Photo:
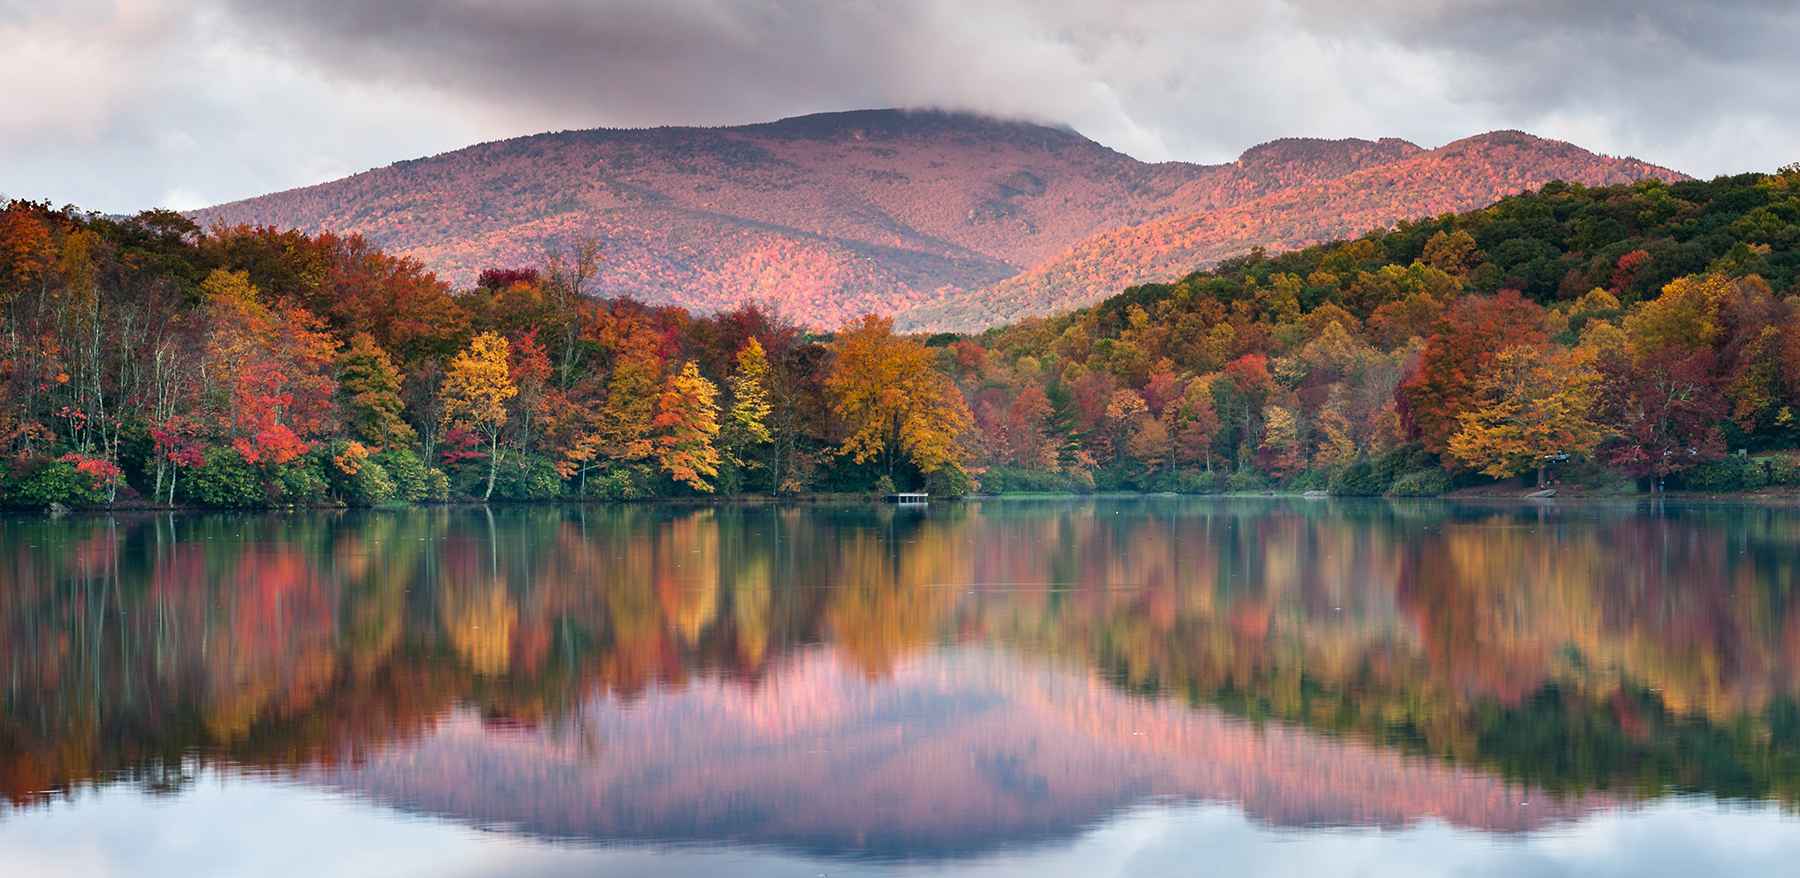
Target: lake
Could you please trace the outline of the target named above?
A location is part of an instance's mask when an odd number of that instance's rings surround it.
[[[1800,508],[1639,502],[1515,504],[1258,499],[1127,498],[941,502],[922,509],[843,505],[545,507],[219,516],[166,515],[0,520],[0,872],[10,876],[972,875],[1349,874],[1665,875],[1782,873],[1800,856]]]

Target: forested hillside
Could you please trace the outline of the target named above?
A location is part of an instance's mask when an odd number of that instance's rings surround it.
[[[1057,313],[1092,304],[1128,286],[1175,277],[1201,266],[1260,247],[1273,251],[1295,249],[1393,225],[1406,219],[1483,207],[1503,196],[1528,191],[1555,180],[1594,185],[1621,184],[1652,177],[1674,182],[1683,176],[1641,161],[1600,156],[1571,145],[1510,130],[1466,138],[1432,150],[1414,150],[1386,162],[1339,175],[1302,181],[1236,202],[1184,205],[1176,212],[1134,225],[1097,232],[1054,257],[984,290],[954,294],[904,311],[896,318],[903,328],[930,330],[981,327]]]
[[[809,329],[832,330],[867,313],[889,316],[919,307],[902,325],[965,331],[1091,303],[1134,282],[1167,278],[1255,246],[1292,249],[1427,213],[1470,208],[1559,178],[1596,185],[1678,173],[1516,133],[1483,136],[1427,152],[1401,139],[1284,139],[1251,148],[1235,161],[1213,165],[1141,162],[1063,128],[956,113],[867,109],[734,127],[567,131],[509,139],[395,164],[326,183],[194,211],[201,226],[250,224],[316,233],[358,234],[391,254],[413,258],[454,285],[468,285],[488,267],[527,265],[591,239],[603,245],[592,286],[598,294],[709,312],[753,306]],[[1331,182],[1384,168],[1393,169],[1345,189]],[[993,286],[1025,271],[1021,282]]]
[[[598,256],[591,246],[536,267],[493,267],[457,290],[411,260],[381,254],[360,238],[237,227],[204,232],[182,216],[161,212],[120,220],[14,201],[0,212],[0,296],[6,324],[0,363],[1,493],[10,506],[88,505],[120,500],[229,506],[476,498],[536,499],[865,490],[928,484],[933,491],[1124,488],[1192,490],[1329,487],[1341,493],[1426,494],[1518,476],[1731,489],[1800,479],[1787,459],[1726,455],[1792,449],[1800,439],[1800,168],[1777,174],[1597,188],[1559,183],[1482,208],[1280,255],[1256,252],[1171,283],[1135,287],[1092,308],[967,337],[900,337],[885,318],[867,317],[835,335],[812,335],[751,308],[710,316],[593,295]]]
[[[1603,481],[1608,473],[1662,483],[1673,475],[1695,489],[1750,487],[1798,476],[1786,460],[1717,462],[1729,452],[1792,448],[1800,437],[1800,167],[1779,174],[1595,188],[1560,183],[1471,212],[1408,223],[1356,239],[1273,256],[1258,251],[1172,283],[1139,286],[1090,309],[999,329],[953,347],[952,366],[971,401],[987,487],[1067,483],[1191,489],[1330,486],[1341,493],[1439,493],[1452,485],[1533,473],[1545,465]],[[1041,478],[1051,462],[1066,480]]]

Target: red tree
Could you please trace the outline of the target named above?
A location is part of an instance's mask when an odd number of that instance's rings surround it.
[[[1510,289],[1491,297],[1471,296],[1458,300],[1441,319],[1412,370],[1397,390],[1397,401],[1407,431],[1433,453],[1443,454],[1450,438],[1459,428],[1458,415],[1470,404],[1476,379],[1499,351],[1518,346],[1536,346],[1546,343],[1542,308]]]

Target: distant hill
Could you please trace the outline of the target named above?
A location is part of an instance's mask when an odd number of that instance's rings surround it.
[[[1091,235],[1056,257],[987,289],[950,295],[943,301],[903,311],[897,322],[911,329],[964,329],[1064,311],[1094,303],[1134,284],[1171,280],[1204,265],[1260,247],[1272,250],[1292,250],[1393,225],[1400,220],[1466,211],[1488,205],[1501,197],[1561,180],[1596,186],[1632,182],[1649,176],[1675,181],[1685,176],[1638,160],[1603,157],[1573,145],[1506,130],[1463,139],[1432,150],[1412,150],[1388,162],[1333,176],[1323,175],[1221,207],[1200,207]],[[1287,145],[1279,142],[1248,151],[1240,163],[1252,160],[1262,151]]]
[[[604,260],[598,291],[707,311],[754,302],[807,325],[832,326],[865,312],[900,314],[908,325],[971,329],[1002,319],[1094,301],[1134,279],[1172,276],[1251,246],[1292,247],[1360,231],[1392,219],[1486,204],[1507,193],[1558,178],[1595,183],[1678,174],[1640,162],[1605,158],[1571,146],[1513,133],[1488,135],[1428,151],[1401,140],[1280,140],[1252,149],[1230,164],[1143,163],[1059,127],[933,111],[872,110],[812,115],[741,127],[570,131],[498,141],[376,169],[339,180],[195,211],[198,222],[360,232],[388,251],[411,256],[458,284],[468,284],[483,267],[537,264],[550,249],[590,236],[602,241]]]

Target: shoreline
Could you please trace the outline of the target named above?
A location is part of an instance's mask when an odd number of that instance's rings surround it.
[[[892,506],[878,495],[826,493],[785,496],[741,495],[722,497],[655,497],[627,500],[586,499],[518,500],[457,500],[365,506],[332,504],[237,507],[216,507],[184,504],[170,505],[130,502],[53,511],[23,507],[0,508],[0,519],[51,519],[120,514],[253,514],[343,512],[392,512],[435,509],[489,509],[606,506],[724,507],[735,506]],[[1541,505],[1613,503],[1660,501],[1768,506],[1800,505],[1800,488],[1735,492],[1666,491],[1659,493],[1595,493],[1573,492],[1547,498],[1469,488],[1433,497],[1405,497],[1334,495],[1292,491],[1268,491],[1186,494],[1171,492],[1030,492],[968,495],[936,498],[935,502],[1115,500],[1148,499],[1237,500],[1380,501],[1407,503],[1450,503],[1492,505]]]

